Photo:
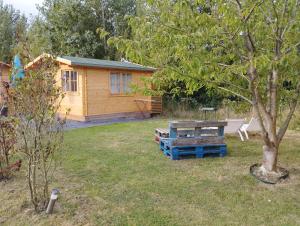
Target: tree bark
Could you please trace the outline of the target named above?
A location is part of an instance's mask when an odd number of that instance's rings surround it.
[[[270,146],[264,145],[263,148],[263,162],[262,166],[264,171],[267,172],[276,172],[277,170],[277,164],[278,148]]]

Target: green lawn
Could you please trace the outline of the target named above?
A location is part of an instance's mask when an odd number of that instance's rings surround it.
[[[167,126],[167,121],[157,120],[125,123],[75,130],[66,132],[64,159],[54,185],[63,191],[57,206],[57,212],[50,217],[44,215],[36,216],[29,210],[24,185],[18,186],[23,179],[21,174],[4,185],[0,185],[0,190],[4,190],[4,205],[0,204],[0,221],[6,225],[31,225],[35,224],[48,225],[300,225],[300,134],[289,134],[282,146],[280,154],[280,165],[289,169],[291,174],[290,179],[283,183],[273,186],[260,183],[249,175],[249,165],[261,161],[261,143],[258,138],[254,138],[250,141],[242,142],[236,137],[226,138],[230,153],[224,158],[189,159],[177,161],[171,161],[160,152],[157,144],[153,142],[153,132],[156,127]]]

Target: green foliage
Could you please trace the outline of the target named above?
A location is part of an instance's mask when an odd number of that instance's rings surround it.
[[[111,0],[54,0],[44,1],[38,7],[39,15],[35,17],[28,23],[24,15],[22,15],[11,6],[5,4],[0,0],[0,60],[9,62],[14,54],[18,53],[22,56],[28,58],[24,61],[30,61],[43,53],[49,53],[55,55],[67,55],[96,58],[118,59],[120,56],[114,47],[107,47],[107,38],[115,36],[131,37],[130,28],[129,30],[127,16],[136,14],[136,0],[121,0],[117,1]]]
[[[85,5],[81,0],[54,0],[52,1],[45,1],[39,9],[43,19],[40,24],[41,29],[45,31],[44,35],[48,36],[48,40],[51,47],[51,53],[58,55],[79,55],[83,57],[93,57],[98,49],[99,52],[100,44],[96,41],[98,41],[96,33],[95,18],[92,10]],[[40,35],[39,33],[34,35]]]
[[[195,91],[191,93],[186,89],[186,84],[182,81],[178,81],[174,80],[167,83],[163,88],[161,85],[161,89],[164,90],[164,98],[165,102],[176,102],[180,105],[184,101],[186,105],[190,106],[190,108],[197,108],[197,111],[201,106],[204,107],[212,107],[217,108],[221,107],[222,102],[224,97],[214,90],[207,90],[205,86],[202,87]]]
[[[154,66],[159,69],[152,81],[160,89],[171,81],[184,82],[188,93],[192,93],[205,85],[207,89],[218,88],[221,94],[230,96],[236,95],[243,99],[252,100],[252,95],[249,89],[249,81],[246,76],[249,64],[246,59],[248,50],[245,46],[246,33],[250,32],[255,46],[254,62],[259,75],[256,84],[259,88],[263,101],[267,99],[268,76],[272,68],[277,67],[280,75],[278,85],[280,105],[287,104],[295,94],[295,88],[299,79],[300,59],[298,51],[300,36],[300,27],[299,6],[295,0],[283,1],[241,1],[242,9],[238,7],[237,1],[227,1],[223,0],[207,1],[202,0],[192,1],[185,0],[181,1],[170,1],[166,0],[154,1],[144,1],[144,12],[130,19],[133,39],[115,38],[110,39],[109,43],[115,46],[130,59],[139,63]],[[274,59],[275,44],[277,38],[282,38],[281,55],[280,59]],[[284,31],[283,37],[276,37],[275,30],[277,26]],[[284,85],[285,80],[291,82],[291,89],[287,89]],[[247,19],[248,27],[244,26]],[[279,26],[276,21],[280,21]]]
[[[20,47],[19,50],[20,55],[22,55],[24,60],[30,61],[32,60],[43,53],[51,53],[52,51],[52,47],[50,39],[49,31],[46,30],[44,26],[44,22],[42,18],[40,16],[36,16],[32,21],[26,32],[26,37],[19,44]],[[26,59],[28,57],[31,59]]]
[[[108,36],[121,35],[125,37],[129,37],[127,20],[123,18],[127,15],[135,15],[135,0],[124,0],[120,1],[102,0],[52,0],[46,1],[38,8],[41,15],[35,18],[30,27],[27,34],[27,47],[30,51],[31,59],[45,52],[57,55],[68,55],[85,57],[114,59],[119,57],[114,48],[108,47],[106,43]]]
[[[20,13],[20,12],[16,10],[10,5],[3,4],[3,0],[0,0],[0,61],[9,62],[12,58],[15,52],[15,48],[16,48],[19,40],[22,39],[25,34],[26,30],[27,22],[25,16]]]

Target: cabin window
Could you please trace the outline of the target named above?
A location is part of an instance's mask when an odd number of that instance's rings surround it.
[[[114,94],[120,94],[121,92],[121,85],[120,87],[121,81],[121,75],[117,73],[112,73],[110,79],[112,80],[110,81],[111,87],[111,93]]]
[[[78,76],[76,71],[62,71],[62,87],[65,92],[77,92]]]
[[[132,79],[132,75],[127,73],[112,73],[110,77],[111,94],[127,94],[131,92],[131,88],[130,87]]]
[[[131,91],[131,87],[130,87],[132,80],[132,75],[130,74],[124,74],[122,75],[123,85],[123,92],[126,93],[130,93]]]

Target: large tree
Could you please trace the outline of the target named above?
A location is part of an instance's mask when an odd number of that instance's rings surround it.
[[[14,53],[19,40],[23,37],[26,31],[27,21],[26,17],[16,10],[10,5],[4,4],[2,0],[0,0],[0,61],[10,62]]]
[[[25,63],[27,63],[31,61],[43,53],[51,53],[52,51],[51,39],[50,38],[49,31],[45,28],[44,24],[44,20],[39,16],[35,16],[28,27],[26,31],[26,33],[20,41],[19,40],[17,51],[18,49],[18,54],[23,57],[24,64]]]
[[[276,173],[279,147],[294,113],[299,100],[300,90],[300,58],[299,54],[300,40],[300,0],[294,0],[201,0],[183,0],[179,1],[161,0],[157,1],[149,0],[143,3],[144,12],[137,17],[133,17],[130,22],[133,34],[133,40],[121,38],[110,39],[110,43],[114,44],[129,58],[144,64],[150,64],[160,69],[152,81],[158,84],[169,78],[185,81],[191,91],[196,90],[203,85],[221,90],[244,100],[253,106],[260,123],[262,131],[263,147],[263,156],[262,165],[260,169],[263,174]],[[286,107],[288,111],[283,120],[279,120],[279,107]]]
[[[114,59],[119,57],[113,47],[108,47],[106,43],[107,38],[117,35],[121,35],[127,37],[130,33],[128,29],[127,20],[125,19],[126,15],[134,15],[136,11],[136,5],[135,0],[121,0],[117,1],[109,0],[49,0],[44,2],[38,7],[40,14],[33,22],[29,29],[27,37],[28,41],[26,43],[30,45],[31,49],[30,55],[35,56],[39,55],[43,52],[47,52],[56,55],[69,55],[85,57]],[[105,37],[99,38],[100,32],[108,34]]]
[[[100,48],[100,44],[96,33],[95,18],[91,9],[86,7],[84,1],[76,0],[53,0],[49,1],[44,1],[43,5],[39,9],[42,17],[35,24],[35,29],[44,31],[44,34],[48,36],[49,43],[47,43],[50,47],[51,53],[58,55],[76,55],[84,57],[93,57]],[[45,39],[42,34],[41,38]],[[34,38],[38,41],[37,37]]]

